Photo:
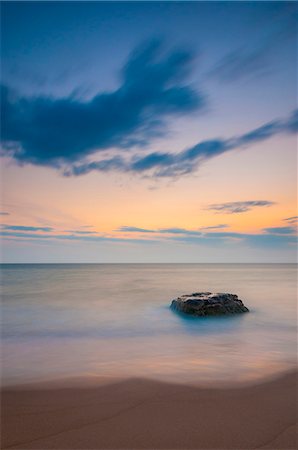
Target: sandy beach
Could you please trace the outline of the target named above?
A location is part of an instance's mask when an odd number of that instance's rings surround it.
[[[173,384],[143,379],[117,380],[113,382],[103,381],[99,384],[94,380],[86,380],[42,383],[15,387],[7,387],[2,390],[2,449],[174,449],[269,449],[288,450],[297,448],[297,374],[292,372],[280,377],[249,386],[240,386],[231,388],[199,387],[189,385]]]

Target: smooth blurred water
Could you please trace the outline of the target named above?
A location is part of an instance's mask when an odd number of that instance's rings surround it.
[[[261,378],[295,367],[297,360],[297,310],[296,299],[297,289],[296,264],[271,265],[191,264],[146,264],[142,265],[124,264],[57,264],[44,265],[2,265],[2,343],[1,350],[2,384],[11,384],[70,376],[92,375],[107,376],[140,376],[175,381],[207,382],[211,380],[224,381],[247,381]],[[235,292],[250,309],[249,313],[230,317],[200,318],[191,318],[175,314],[169,307],[171,300],[179,295],[196,291]]]

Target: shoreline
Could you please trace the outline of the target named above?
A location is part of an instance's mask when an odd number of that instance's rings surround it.
[[[244,385],[217,386],[214,381],[207,386],[198,386],[191,384],[181,384],[138,378],[123,379],[117,378],[96,377],[69,379],[2,387],[1,393],[2,421],[2,449],[60,449],[125,449],[129,450],[146,449],[219,449],[268,449],[291,450],[297,448],[296,423],[297,425],[297,371]]]
[[[15,381],[10,383],[4,382],[0,383],[0,392],[18,390],[48,390],[64,388],[67,389],[81,389],[98,388],[110,384],[134,380],[139,380],[170,385],[185,386],[202,389],[208,389],[219,390],[247,388],[268,383],[296,373],[298,379],[298,366],[294,363],[288,365],[282,369],[262,373],[255,376],[246,378],[240,377],[231,381],[231,378],[216,378],[213,376],[208,379],[205,377],[198,380],[194,375],[188,379],[183,375],[179,378],[178,374],[172,376],[154,375],[143,376],[138,374],[134,375],[123,374],[113,375],[109,374],[103,375],[88,374],[76,375],[63,375],[47,377],[33,379],[21,382]]]

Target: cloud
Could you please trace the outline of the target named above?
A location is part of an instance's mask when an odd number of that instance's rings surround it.
[[[139,145],[146,145],[155,137],[164,132],[168,119],[173,116],[180,115],[201,109],[204,105],[204,97],[185,83],[193,58],[189,51],[177,50],[163,54],[160,41],[152,41],[132,52],[122,70],[120,87],[113,92],[101,92],[88,101],[84,101],[71,97],[57,99],[48,97],[25,98],[19,97],[6,86],[2,86],[1,105],[2,129],[1,133],[3,153],[12,157],[20,162],[57,167],[79,161],[96,151],[114,148],[124,149]],[[114,170],[122,161],[116,158],[91,164],[88,170]],[[78,172],[83,173],[82,166]]]
[[[169,153],[151,153],[143,158],[139,159],[135,162],[131,164],[131,170],[134,171],[141,172],[149,170],[153,168],[160,167],[166,167],[171,166],[174,162],[175,164],[175,155],[173,155]]]
[[[194,172],[202,164],[208,160],[218,156],[229,151],[240,149],[268,139],[278,134],[283,133],[290,134],[298,132],[298,110],[296,110],[285,119],[276,120],[265,124],[242,135],[226,139],[221,139],[217,138],[200,142],[189,148],[176,153],[166,152],[153,152],[146,155],[136,155],[128,161],[121,157],[101,160],[97,162],[91,162],[75,164],[64,170],[64,176],[76,176],[86,174],[94,170],[102,172],[113,170],[124,172],[131,172],[143,174],[148,174],[154,177],[177,177]]]
[[[100,92],[87,102],[71,96],[59,99],[41,96],[33,98],[20,97],[6,86],[2,86],[1,107],[2,126],[1,130],[2,154],[13,158],[23,164],[28,163],[53,167],[62,171],[64,176],[80,176],[93,171],[102,172],[110,171],[139,173],[155,177],[177,177],[194,172],[203,163],[226,152],[249,146],[267,139],[281,133],[296,133],[298,129],[298,110],[284,120],[277,120],[269,122],[240,136],[235,136],[228,139],[216,138],[199,142],[189,148],[173,153],[170,148],[166,151],[136,154],[130,158],[128,151],[137,146],[145,146],[152,142],[154,138],[165,133],[170,119],[174,117],[200,110],[205,106],[205,96],[200,92],[193,90],[187,82],[187,77],[193,61],[193,55],[187,50],[176,50],[169,52],[164,52],[160,41],[151,41],[132,52],[122,70],[120,87],[112,92]],[[90,160],[93,153],[106,150],[119,151],[118,155],[104,157],[98,161]]]
[[[201,236],[203,235],[202,231],[209,229],[214,229],[225,228],[228,226],[226,225],[220,224],[222,225],[218,225],[202,228],[195,230],[190,230],[183,228],[172,227],[168,228],[151,229],[147,229],[130,226],[123,226],[117,229],[117,231],[127,232],[132,233],[148,233],[163,234],[182,235]]]
[[[12,225],[8,225],[5,224],[1,225],[1,227],[2,229],[12,231],[30,231],[28,232],[35,231],[49,232],[53,231],[53,228],[49,227],[44,227],[28,226]]]
[[[156,232],[160,233],[173,234],[197,234],[199,233],[195,230],[189,230],[182,228],[176,228],[172,227],[174,228],[165,228],[156,230]]]
[[[9,213],[4,211],[0,211],[0,216],[6,216],[11,214]]]
[[[298,221],[298,216],[294,216],[290,217],[283,219],[285,221],[291,224],[296,224]]]
[[[116,231],[124,232],[128,232],[132,233],[136,232],[147,233],[151,233],[155,231],[153,230],[141,228],[130,226],[120,226]]]
[[[278,133],[283,130],[283,126],[282,122],[276,121],[272,122],[264,125],[250,132],[245,134],[238,138],[238,145],[247,145],[251,144],[268,139],[273,136],[273,135]]]
[[[288,234],[292,234],[296,232],[296,231],[295,227],[290,227],[290,226],[288,227],[272,227],[263,229],[266,233],[277,234],[283,234],[281,235]]]
[[[127,239],[110,236],[106,236],[98,234],[94,235],[88,235],[66,234],[50,234],[33,232],[9,231],[5,231],[0,230],[0,237],[3,239],[18,239],[27,240],[63,240],[91,242],[109,242],[130,243],[134,244],[141,243],[152,243],[159,242],[155,239]]]
[[[196,229],[188,229],[175,227],[165,228],[150,229],[146,229],[135,227],[121,227],[116,231],[125,231],[134,233],[143,232],[150,233],[158,235],[164,239],[176,240],[188,242],[189,238],[195,238],[197,242],[204,241],[212,239],[242,239],[251,235],[235,232],[210,232],[206,230],[226,228],[229,225],[219,224],[221,225],[217,225],[208,227],[204,227]]]
[[[67,177],[70,176],[77,176],[84,175],[88,173],[93,171],[106,172],[114,170],[115,171],[120,171],[125,172],[128,168],[126,163],[123,158],[119,157],[113,157],[113,158],[100,161],[96,162],[86,163],[69,167],[64,170],[63,175]]]
[[[95,232],[94,231],[80,230],[68,230],[64,231],[67,233],[71,233],[84,235],[95,234]]]
[[[177,236],[173,236],[169,239],[179,242],[192,245],[217,246],[230,245],[228,246],[242,244],[246,246],[255,247],[264,247],[269,249],[276,248],[282,248],[287,245],[292,245],[297,243],[296,237],[294,235],[267,233],[259,233],[255,234],[232,232],[212,232],[208,233],[194,235],[188,234]]]
[[[213,77],[225,82],[233,82],[240,79],[249,77],[252,75],[256,75],[263,74],[268,66],[268,61],[266,57],[266,49],[249,50],[242,47],[235,50],[227,54],[219,61],[215,65],[208,73],[208,77]]]
[[[56,237],[58,235],[51,234],[39,233],[32,231],[34,232],[18,231],[14,231],[10,230],[8,231],[1,229],[0,231],[0,235],[2,239],[9,238],[22,238],[31,240],[32,239],[51,239]]]
[[[179,228],[165,228],[152,230],[133,227],[120,227],[131,233],[136,232],[144,232],[153,233],[149,238],[141,237],[126,238],[96,233],[92,234],[83,234],[71,233],[59,234],[43,232],[36,230],[21,230],[23,226],[15,226],[21,231],[15,230],[0,230],[0,235],[2,239],[28,241],[67,241],[93,243],[102,243],[137,244],[149,244],[178,242],[182,244],[211,246],[226,245],[237,245],[242,243],[244,245],[270,248],[296,244],[296,237],[293,233],[277,232],[278,228],[266,229],[261,232],[256,234],[233,232],[224,232],[204,231]]]
[[[297,246],[297,239],[295,235],[286,235],[270,233],[266,234],[259,233],[261,234],[250,235],[245,238],[244,242],[251,246],[257,247],[261,247],[269,249],[278,248],[283,248],[288,245]]]
[[[214,204],[209,205],[206,209],[211,210],[218,212],[232,214],[239,213],[243,213],[248,211],[255,207],[266,207],[274,205],[275,203],[271,201],[263,200],[253,200],[255,201],[250,201],[230,202],[226,203]]]
[[[287,44],[290,37],[295,43],[297,30],[297,6],[288,2],[284,5],[279,5],[278,20],[271,19],[272,28],[270,33],[266,35],[261,39],[254,43],[250,43],[246,46],[239,47],[233,50],[222,57],[207,74],[208,77],[214,78],[220,81],[232,83],[239,80],[251,78],[253,76],[262,76],[270,71],[276,54]],[[274,27],[275,22],[278,26]]]
[[[202,230],[220,229],[224,229],[229,227],[229,225],[227,224],[218,224],[218,225],[203,227],[199,228]]]

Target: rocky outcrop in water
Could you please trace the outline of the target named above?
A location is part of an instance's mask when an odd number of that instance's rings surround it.
[[[194,316],[211,316],[235,314],[249,311],[248,309],[238,297],[238,295],[227,293],[198,292],[200,293],[186,294],[173,300],[171,304],[171,309]]]

